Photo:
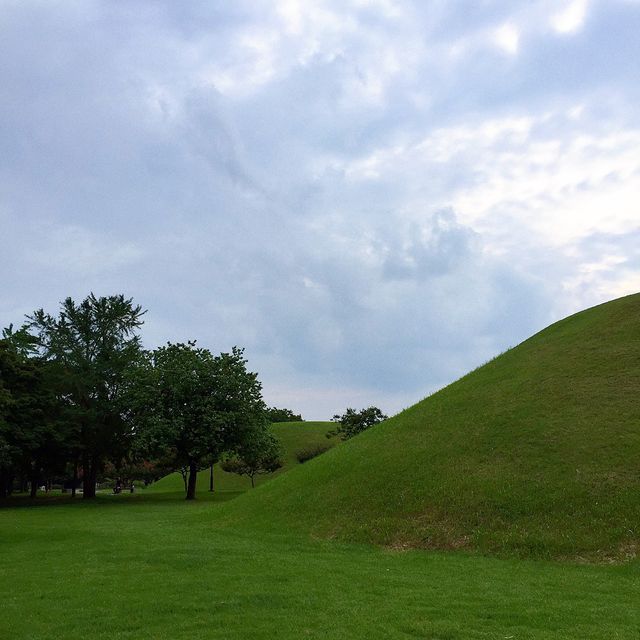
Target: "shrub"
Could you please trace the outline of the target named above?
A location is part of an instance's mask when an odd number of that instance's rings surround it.
[[[340,436],[341,440],[346,440],[379,423],[389,418],[378,408],[373,406],[357,412],[354,408],[347,408],[346,412],[342,415],[334,415],[332,419],[338,425],[334,430],[327,432],[327,437]]]
[[[303,463],[311,459],[320,455],[328,450],[333,447],[333,444],[327,443],[318,443],[320,444],[311,445],[302,449],[298,450],[295,454],[298,462]]]
[[[281,422],[299,422],[303,420],[301,414],[294,414],[292,410],[284,408],[285,409],[279,409],[275,407],[266,409],[265,411],[268,422],[272,423]]]

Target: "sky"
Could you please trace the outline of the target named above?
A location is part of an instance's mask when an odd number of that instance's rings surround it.
[[[148,310],[142,334],[145,347],[192,339],[215,352],[244,346],[249,368],[259,373],[266,404],[288,407],[310,419],[327,419],[349,407],[378,406],[391,416],[567,314],[640,290],[640,8],[639,0],[282,0],[186,1],[0,0],[0,325],[18,324],[40,306],[55,314],[62,299],[123,293]]]

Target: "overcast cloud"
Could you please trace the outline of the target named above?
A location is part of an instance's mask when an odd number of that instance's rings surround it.
[[[244,345],[252,369],[259,371],[267,402],[300,411],[308,418],[325,419],[349,406],[377,405],[393,414],[566,314],[640,289],[640,2],[629,0],[417,1],[370,0],[189,2],[129,0],[122,2],[0,0],[0,324],[17,323],[37,306],[53,311],[63,297],[124,292],[149,310],[143,336],[147,346],[191,338],[216,351]]]

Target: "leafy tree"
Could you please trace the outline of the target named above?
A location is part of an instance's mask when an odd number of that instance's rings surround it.
[[[236,449],[257,430],[265,428],[264,405],[261,395],[261,387],[256,374],[247,371],[242,349],[234,348],[231,353],[224,353],[214,357],[207,349],[197,348],[194,342],[167,345],[147,353],[136,375],[136,416],[140,446],[150,454],[172,459],[174,469],[180,469],[186,481],[186,499],[195,499],[197,472],[219,460],[222,454]]]
[[[18,473],[30,480],[32,497],[36,496],[36,490],[45,475],[64,468],[66,449],[70,435],[63,420],[63,406],[54,395],[54,386],[49,378],[50,367],[38,360],[27,358],[24,352],[16,348],[10,339],[0,340],[0,496],[6,496],[10,491],[14,475]]]
[[[125,486],[129,485],[133,482],[141,482],[146,486],[160,479],[166,475],[174,471],[172,461],[160,459],[145,459],[135,460],[131,458],[127,458],[116,464],[112,463],[107,464],[104,471],[104,475],[111,481],[120,478]]]
[[[339,425],[336,428],[327,433],[327,437],[339,436],[343,440],[349,439],[367,429],[389,418],[384,415],[379,408],[373,406],[359,411],[349,407],[343,415],[334,415],[331,420]]]
[[[54,317],[41,309],[28,316],[27,328],[33,340],[32,347],[43,360],[56,366],[61,376],[61,395],[74,413],[77,424],[77,440],[72,454],[76,461],[80,460],[83,471],[83,498],[94,498],[97,475],[107,459],[121,460],[129,445],[132,434],[122,401],[123,384],[126,372],[140,356],[140,339],[137,331],[143,323],[144,310],[122,295],[97,297],[92,293],[79,304],[68,298],[63,302],[58,316]]]
[[[0,342],[0,498],[5,497],[10,491],[13,479],[15,462],[18,452],[13,445],[11,437],[10,415],[13,403],[11,393],[7,387],[6,372],[8,366],[7,347]]]
[[[274,407],[265,409],[268,422],[272,423],[283,422],[298,422],[303,420],[301,414],[294,414],[292,410],[285,408],[281,409]]]
[[[239,447],[236,453],[221,462],[221,468],[226,471],[250,477],[252,487],[255,487],[255,479],[256,475],[272,473],[282,466],[279,443],[273,435],[266,431],[260,431],[248,439],[243,445]]]

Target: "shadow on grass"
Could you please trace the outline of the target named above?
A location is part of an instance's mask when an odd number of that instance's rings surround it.
[[[58,494],[39,496],[33,499],[25,494],[19,494],[6,498],[0,499],[0,509],[48,507],[76,505],[80,508],[105,507],[113,506],[150,504],[157,505],[174,505],[178,503],[194,504],[226,502],[244,493],[244,491],[232,491],[204,492],[196,496],[196,500],[187,502],[183,492],[157,492],[147,493],[143,490],[137,493],[115,494],[107,492],[98,492],[96,499],[84,500],[81,493],[74,498],[69,494]]]

